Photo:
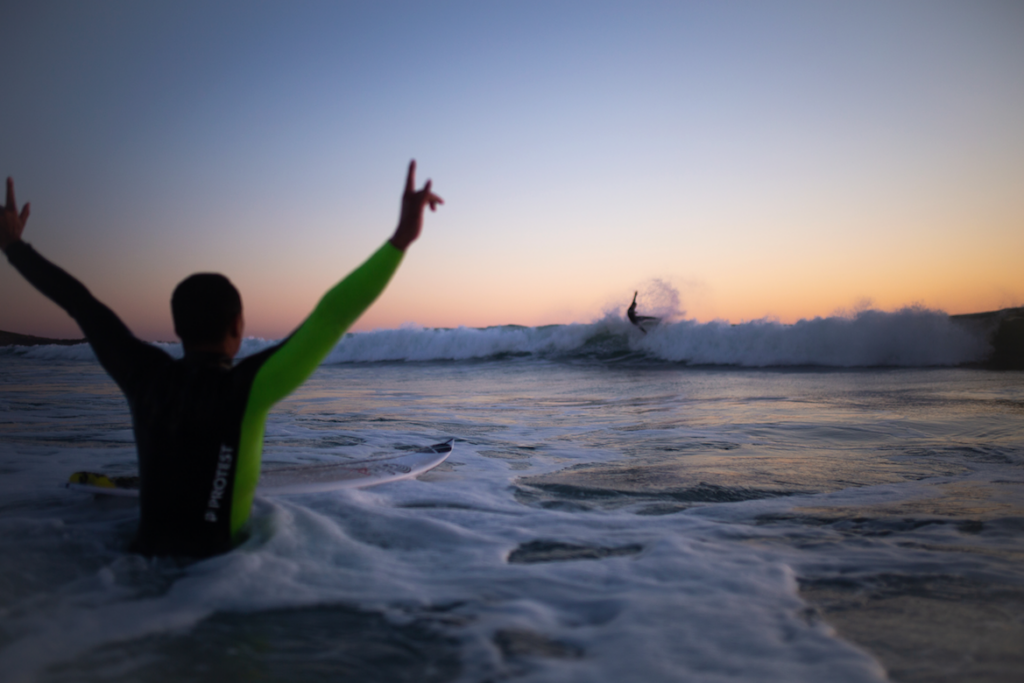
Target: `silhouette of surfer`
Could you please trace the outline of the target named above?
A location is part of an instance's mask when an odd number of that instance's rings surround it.
[[[634,295],[633,300],[627,311],[627,316],[630,322],[633,324],[644,333],[646,334],[647,330],[643,327],[645,323],[651,325],[655,324],[661,319],[651,316],[640,316],[636,314],[636,310],[637,304],[636,299],[639,292],[635,292]]]
[[[76,279],[40,255],[21,239],[30,208],[28,203],[18,213],[12,179],[7,179],[6,203],[0,211],[0,250],[29,283],[64,309],[78,322],[101,364],[125,395],[133,419],[140,473],[140,523],[133,550],[145,555],[206,557],[228,551],[246,538],[249,517],[260,471],[266,418],[272,407],[299,387],[314,371],[346,331],[382,293],[410,246],[420,235],[425,210],[443,203],[428,180],[422,189],[415,190],[415,160],[409,164],[398,225],[393,236],[366,261],[327,292],[306,320],[287,339],[233,364],[241,346],[244,327],[241,296],[224,275],[200,272],[183,280],[173,292],[171,306],[175,330],[182,341],[184,358],[174,359],[162,349],[137,339],[117,316]]]

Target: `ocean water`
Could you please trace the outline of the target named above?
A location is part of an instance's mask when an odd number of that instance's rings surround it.
[[[912,309],[799,323],[663,324],[645,335],[613,317],[588,325],[442,330],[408,328],[347,336],[307,384],[271,413],[264,460],[273,463],[365,458],[457,438],[450,461],[420,478],[370,489],[257,499],[249,540],[229,554],[202,561],[142,558],[126,551],[138,516],[134,502],[77,494],[61,487],[72,470],[134,471],[133,440],[124,400],[85,347],[0,348],[0,680],[14,681],[749,681],[1018,680],[1024,650],[1024,374],[955,366],[983,359],[987,344],[935,312]],[[271,343],[247,339],[245,354]]]

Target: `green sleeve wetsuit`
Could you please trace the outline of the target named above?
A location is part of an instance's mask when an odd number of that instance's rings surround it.
[[[239,541],[249,516],[259,474],[265,421],[271,407],[304,383],[345,332],[382,292],[402,260],[403,253],[388,242],[331,290],[298,329],[282,343],[242,360],[234,367],[225,355],[193,352],[176,361],[161,350],[135,338],[117,316],[71,276],[39,255],[27,243],[17,242],[7,249],[8,260],[40,291],[60,305],[79,323],[98,359],[125,394],[132,416],[140,469],[140,525],[134,548],[143,554],[203,557],[226,551]]]
[[[297,388],[311,375],[347,330],[381,293],[400,264],[403,253],[389,243],[385,243],[375,254],[328,292],[305,321],[261,366],[255,376],[243,416],[231,515],[231,531],[234,538],[247,520],[259,475],[265,421],[270,408]]]

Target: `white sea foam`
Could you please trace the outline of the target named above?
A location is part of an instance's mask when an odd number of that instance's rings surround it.
[[[982,332],[954,323],[946,313],[911,306],[895,312],[861,311],[852,316],[832,316],[784,324],[764,319],[735,324],[717,321],[701,323],[690,320],[660,324],[645,335],[615,314],[594,322],[536,327],[508,326],[442,329],[413,326],[346,335],[324,361],[328,364],[391,361],[460,361],[501,357],[586,358],[617,361],[625,357],[703,365],[863,367],[885,366],[898,367],[949,366],[982,361],[992,351]],[[87,344],[68,346],[0,347],[0,353],[44,360],[94,360],[94,356]],[[239,357],[254,354],[278,342],[274,340],[246,338]],[[157,344],[176,357],[181,356],[180,344]]]
[[[168,560],[147,560],[124,551],[139,514],[131,503],[79,497],[58,487],[74,469],[128,472],[134,464],[126,405],[98,367],[45,362],[9,355],[0,357],[0,413],[4,414],[0,505],[0,669],[6,682],[48,680],[45,672],[65,663],[82,680],[104,679],[93,655],[104,652],[123,680],[140,680],[176,637],[188,645],[208,616],[339,605],[386,617],[390,624],[426,624],[454,644],[465,682],[485,680],[613,682],[624,681],[882,681],[885,675],[872,658],[808,615],[794,579],[810,571],[829,576],[928,573],[1012,582],[1020,535],[964,534],[953,524],[926,524],[907,536],[879,534],[845,537],[841,525],[759,524],[803,505],[869,509],[925,498],[939,490],[928,478],[971,483],[961,472],[991,468],[1003,496],[1010,495],[1024,449],[1015,415],[1006,405],[1020,405],[1020,385],[1009,376],[961,370],[762,373],[665,367],[655,371],[545,363],[329,365],[270,415],[265,459],[296,462],[344,456],[365,457],[397,445],[423,445],[457,435],[456,451],[439,472],[370,490],[262,499],[254,510],[252,538],[233,552],[182,568]],[[595,327],[615,337],[617,320],[587,326],[447,332],[449,340],[544,336],[544,349],[594,344]],[[715,476],[741,493],[768,480],[803,486],[802,494],[686,507],[678,494]],[[589,467],[606,473],[582,484],[613,489],[613,506],[587,501],[585,487],[541,497],[547,490],[520,475],[579,476]],[[512,553],[540,540],[599,550],[633,547],[622,555],[512,562]],[[523,655],[502,651],[502,633],[542,646]],[[403,330],[410,338],[445,337],[445,331]],[[656,492],[646,499],[628,494],[639,482]],[[281,644],[270,636],[259,646],[274,655]],[[956,398],[973,411],[988,410],[973,422]],[[942,543],[979,552],[940,552]],[[209,650],[195,664],[211,664]],[[250,352],[270,343],[250,341]]]
[[[107,646],[187,629],[212,614],[344,604],[382,611],[398,622],[420,618],[430,606],[463,604],[448,614],[463,625],[448,632],[459,638],[464,682],[509,675],[495,642],[499,632],[522,632],[586,652],[586,658],[548,659],[514,678],[524,681],[770,681],[882,681],[885,675],[871,659],[834,637],[826,627],[804,622],[792,571],[768,554],[730,543],[720,524],[686,517],[643,518],[624,512],[581,514],[522,506],[507,489],[510,475],[503,463],[477,456],[469,444],[460,445],[459,474],[429,483],[413,481],[391,485],[385,489],[263,501],[257,509],[255,537],[234,552],[191,566],[165,594],[147,598],[138,577],[159,576],[162,564],[133,557],[111,557],[93,572],[62,586],[60,597],[15,606],[6,613],[8,630],[19,636],[0,651],[0,666],[11,683],[34,680],[42,669]],[[637,555],[589,561],[513,564],[506,559],[517,546],[540,537],[599,547],[641,544],[645,549]],[[55,556],[69,551],[63,522],[11,519],[5,538],[39,535]]]
[[[762,319],[735,325],[718,322],[704,324],[686,321],[657,328],[639,341],[638,346],[660,359],[700,364],[755,366],[782,366],[807,365],[843,367],[898,366],[902,367],[952,365],[984,360],[990,349],[983,335],[956,324],[945,313],[914,307],[894,312],[862,311],[851,317],[837,316],[800,321],[790,326]]]
[[[409,326],[394,330],[385,330],[347,335],[325,361],[329,363],[350,362],[460,360],[487,358],[504,355],[565,355],[577,352],[596,334],[603,331],[604,324],[588,324],[555,325],[540,327],[501,326],[481,329],[461,327],[453,329],[433,329]]]
[[[954,365],[982,361],[991,350],[982,333],[954,323],[946,313],[910,306],[895,312],[861,311],[852,316],[831,316],[784,324],[764,319],[734,325],[718,321],[703,323],[687,320],[659,325],[645,335],[614,313],[593,323],[535,327],[501,326],[486,328],[434,329],[415,327],[346,335],[324,362],[330,363],[388,361],[466,360],[510,356],[574,357],[583,356],[611,359],[638,352],[653,360],[699,364],[746,366],[750,367],[815,365],[837,367]]]
[[[659,325],[645,335],[614,314],[590,324],[551,325],[539,327],[501,326],[486,328],[431,329],[414,326],[346,335],[324,362],[424,361],[485,359],[506,356],[527,356],[552,358],[593,357],[612,360],[636,353],[644,354],[648,359],[701,365],[866,367],[877,366],[908,367],[954,365],[982,361],[992,350],[981,332],[953,322],[946,313],[911,306],[895,312],[868,310],[849,316],[820,317],[788,325],[764,319],[737,324],[718,322],[700,323],[689,320]],[[246,354],[264,348],[269,342],[247,340]]]

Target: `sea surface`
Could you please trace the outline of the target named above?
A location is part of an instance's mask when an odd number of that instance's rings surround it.
[[[264,463],[322,462],[382,456],[455,437],[455,452],[445,464],[420,478],[362,490],[257,498],[249,539],[234,551],[208,560],[148,559],[127,552],[138,519],[134,501],[78,494],[61,486],[71,472],[86,469],[124,475],[134,470],[133,438],[125,402],[84,345],[0,348],[0,681],[96,681],[639,681],[1017,681],[1024,664],[1024,374],[957,366],[984,358],[987,343],[932,311],[907,309],[798,323],[665,323],[644,334],[615,317],[580,325],[439,330],[414,327],[348,335],[305,386],[271,412]],[[251,338],[242,351],[249,354],[271,343]]]

